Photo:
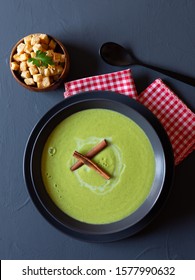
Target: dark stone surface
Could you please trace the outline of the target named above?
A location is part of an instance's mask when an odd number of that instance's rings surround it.
[[[55,91],[43,93],[30,92],[18,85],[11,75],[9,67],[9,57],[12,47],[16,42],[27,34],[39,32],[50,34],[62,41],[67,46],[71,59],[71,68],[68,80],[120,70],[120,68],[107,65],[99,58],[98,51],[101,44],[107,41],[115,41],[134,51],[135,55],[144,62],[195,77],[195,38],[194,33],[195,19],[194,15],[195,1],[180,0],[165,1],[159,0],[138,1],[128,0],[93,0],[73,1],[69,0],[43,1],[2,0],[0,11],[0,34],[1,38],[0,51],[0,157],[0,259],[195,259],[195,175],[194,171],[195,161],[195,152],[187,157],[176,169],[175,179],[173,189],[167,204],[156,220],[140,233],[130,238],[118,242],[102,244],[90,243],[76,240],[60,232],[46,221],[36,209],[29,196],[23,178],[22,168],[24,148],[30,132],[37,121],[53,106],[63,99],[64,86]],[[137,66],[131,67],[139,93],[156,78],[161,77],[191,109],[195,112],[195,89],[192,87],[151,70]]]

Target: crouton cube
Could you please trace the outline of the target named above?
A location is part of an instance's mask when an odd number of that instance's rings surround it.
[[[55,53],[54,51],[53,56],[53,61],[56,63],[60,62],[61,58],[61,54],[59,53]]]
[[[26,61],[22,61],[20,64],[20,71],[22,72],[27,70],[28,66],[27,67],[27,62]]]
[[[65,54],[61,54],[60,62],[63,62],[61,63],[65,62]]]
[[[57,74],[57,71],[56,66],[51,65],[48,67],[50,71],[50,75],[52,76]]]
[[[35,44],[39,44],[41,40],[40,39],[39,35],[33,35],[31,39],[31,45],[34,46]]]
[[[19,59],[20,61],[24,61],[29,60],[27,59],[31,56],[30,55],[26,53],[22,53],[21,55],[20,53]]]
[[[54,51],[52,50],[47,50],[46,53],[47,56],[53,57]]]
[[[47,35],[45,34],[40,34],[39,36],[41,41],[43,44],[47,44],[48,46],[49,42],[49,39]]]
[[[56,68],[57,74],[61,74],[62,73],[64,68],[60,65],[57,65]]]
[[[43,78],[41,82],[37,82],[37,87],[40,88],[45,88],[49,86],[50,86],[51,82],[50,83],[50,78],[48,77],[43,77]]]
[[[49,48],[54,50],[56,46],[56,42],[55,41],[51,39],[50,43],[49,44]]]
[[[37,83],[37,88],[41,89],[44,88],[42,82],[42,81],[38,82]]]
[[[44,87],[47,87],[51,84],[50,79],[49,77],[43,77],[43,78],[42,82]]]
[[[33,79],[34,78],[28,78],[24,79],[24,82],[28,85],[35,85],[35,83]]]
[[[16,62],[11,62],[11,69],[13,70],[17,70],[15,71],[19,70],[19,66],[20,67],[18,63]]]
[[[44,76],[48,77],[52,75],[51,74],[50,68],[46,68],[45,70],[44,68]]]
[[[41,34],[39,33],[35,33],[31,35],[33,36],[31,37],[35,36],[39,36]]]
[[[44,69],[46,69],[46,67],[44,66],[40,66],[42,67],[38,67],[38,70],[40,74],[44,75]]]
[[[32,66],[30,66],[29,69],[30,74],[33,75],[37,74],[39,72],[37,67],[34,65]]]
[[[37,74],[33,75],[33,77],[34,82],[38,83],[36,82],[41,82],[43,78],[43,75],[41,74]]]
[[[33,48],[32,46],[34,52],[36,53],[38,50],[43,51],[43,48],[41,44],[34,44]]]
[[[44,52],[46,52],[48,49],[48,45],[43,43],[41,44]]]
[[[26,62],[28,67],[30,67],[34,66],[33,62],[32,61],[30,62],[27,60]]]
[[[35,58],[36,57],[36,53],[35,52],[31,52],[30,54],[31,58]]]
[[[22,72],[21,73],[21,77],[25,79],[27,78],[31,78],[31,75],[29,71],[27,70]]]
[[[17,47],[17,53],[19,54],[24,53],[25,45],[24,43],[20,43]]]
[[[32,35],[27,35],[29,36],[24,37],[24,43],[26,44],[30,44],[31,42]]]
[[[25,52],[30,54],[31,53],[33,49],[32,50],[32,45],[29,43],[28,42],[25,46],[24,50]]]
[[[20,55],[16,54],[13,55],[13,60],[19,62],[20,60]]]

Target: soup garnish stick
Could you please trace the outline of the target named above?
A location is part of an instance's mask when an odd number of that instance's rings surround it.
[[[76,151],[75,151],[73,155],[75,157],[79,160],[83,162],[83,164],[87,165],[89,167],[97,172],[103,177],[107,180],[111,179],[109,178],[111,177],[96,164],[87,157],[83,155]]]
[[[101,151],[107,146],[107,142],[104,138],[103,140],[90,150],[86,155],[88,158],[92,158]],[[81,160],[79,160],[71,167],[71,171],[74,171],[80,167],[84,164]]]

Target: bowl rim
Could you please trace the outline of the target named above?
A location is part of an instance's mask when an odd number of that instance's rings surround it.
[[[126,96],[117,93],[109,92],[103,92],[99,91],[95,92],[82,93],[68,98],[57,104],[46,113],[35,126],[30,135],[27,142],[24,154],[23,167],[24,178],[30,195],[34,203],[40,212],[49,222],[62,231],[72,236],[86,241],[105,242],[118,240],[133,235],[138,232],[150,223],[157,215],[166,201],[170,192],[174,175],[174,160],[172,148],[168,137],[163,127],[154,115],[145,107],[136,101]],[[69,217],[55,206],[49,197],[45,201],[45,190],[41,195],[41,191],[37,189],[35,176],[33,171],[39,160],[35,155],[41,153],[43,147],[40,139],[50,125],[49,131],[45,135],[46,139],[53,129],[61,120],[59,117],[61,113],[62,121],[64,117],[63,112],[70,110],[70,115],[75,113],[73,107],[77,111],[80,105],[84,111],[84,109],[89,109],[89,105],[92,101],[96,103],[99,109],[100,103],[106,110],[109,105],[115,103],[114,108],[117,112],[117,108],[120,104],[128,110],[133,110],[145,120],[148,126],[153,132],[152,137],[156,134],[162,148],[162,160],[164,168],[163,180],[160,186],[155,198],[149,206],[146,213],[142,212],[143,216],[134,218],[133,223],[129,222],[128,218],[112,224],[109,229],[107,225],[90,225],[75,220]],[[148,200],[146,204],[151,202]],[[118,223],[118,227],[114,224]],[[54,121],[53,125],[50,123]],[[57,124],[55,119],[57,119]]]
[[[66,47],[65,47],[63,43],[56,38],[49,34],[38,32],[40,33],[35,33],[29,34],[18,40],[12,48],[11,53],[9,59],[10,70],[15,80],[22,86],[27,89],[31,91],[39,92],[43,92],[53,90],[57,88],[65,79],[67,76],[69,72],[70,66],[70,57]],[[49,86],[45,88],[42,88],[40,89],[34,86],[26,85],[18,76],[16,71],[11,69],[11,62],[13,62],[13,55],[16,53],[17,47],[20,43],[24,42],[24,38],[28,36],[34,35],[35,34],[46,34],[49,38],[55,40],[58,45],[62,51],[65,56],[65,66],[58,80],[54,82]]]

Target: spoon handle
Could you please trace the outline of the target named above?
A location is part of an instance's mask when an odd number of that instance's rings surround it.
[[[150,65],[143,63],[139,63],[139,65],[141,65],[147,68],[149,68],[156,71],[166,75],[170,77],[178,80],[192,86],[195,86],[195,78],[190,78],[192,77],[187,76],[171,71],[164,69],[159,68],[155,66]]]

